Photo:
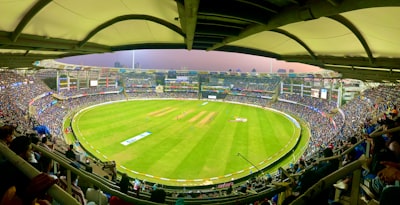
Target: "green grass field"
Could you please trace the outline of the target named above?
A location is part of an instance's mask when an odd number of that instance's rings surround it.
[[[127,172],[130,176],[154,182],[161,182],[167,185],[200,185],[220,183],[243,177],[257,170],[247,161],[237,154],[239,153],[260,169],[281,158],[294,147],[300,135],[300,131],[289,118],[280,113],[251,106],[211,101],[185,100],[137,100],[102,105],[83,110],[73,118],[73,128],[78,139],[85,148],[102,161],[115,160],[120,171]],[[127,145],[120,144],[130,139],[134,142]]]

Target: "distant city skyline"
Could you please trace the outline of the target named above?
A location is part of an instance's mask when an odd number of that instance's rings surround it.
[[[231,69],[235,71],[239,69],[242,72],[249,72],[253,69],[260,73],[264,73],[275,72],[279,69],[286,69],[287,73],[292,68],[296,73],[305,72],[317,72],[321,70],[319,67],[298,63],[292,63],[281,61],[275,59],[252,55],[237,53],[215,51],[189,50],[156,49],[158,50],[145,50],[125,51],[121,51],[110,53],[76,56],[57,59],[57,61],[65,63],[90,66],[109,67],[113,67],[117,61],[122,67],[131,68],[135,65],[135,68],[146,69],[158,69],[181,70],[195,70],[218,71],[227,71]]]

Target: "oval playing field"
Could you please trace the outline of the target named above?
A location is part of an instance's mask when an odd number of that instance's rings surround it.
[[[272,110],[238,104],[211,101],[191,100],[137,100],[103,104],[95,106],[82,110],[74,117],[72,126],[76,135],[83,146],[90,152],[102,161],[115,160],[119,171],[125,172],[132,177],[154,182],[161,182],[167,185],[202,185],[220,183],[243,177],[274,162],[283,156],[295,146],[300,134],[300,127],[297,122],[288,116]]]

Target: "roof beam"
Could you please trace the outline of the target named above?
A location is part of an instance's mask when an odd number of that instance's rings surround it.
[[[307,55],[285,55],[281,56],[280,60],[283,60],[291,62],[299,62],[308,64],[317,65],[323,67],[326,65],[341,65],[345,67],[349,67],[352,66],[368,68],[375,69],[373,68],[382,69],[400,69],[400,58],[378,57],[374,59],[374,63],[371,65],[368,58],[364,57],[334,56],[323,56],[319,55],[317,60],[313,60]]]
[[[31,50],[57,51],[66,51],[74,53],[96,53],[111,52],[110,48],[111,47],[93,43],[88,44],[88,45],[81,49],[76,46],[79,42],[78,41],[52,38],[47,38],[42,36],[38,36],[25,34],[21,34],[16,42],[11,41],[9,32],[0,32],[0,46],[4,46],[8,49]]]
[[[233,24],[229,24],[224,22],[224,23],[219,22],[215,22],[209,21],[210,22],[204,21],[200,22],[198,22],[197,25],[204,25],[211,26],[215,26],[223,28],[223,27],[230,28],[238,29],[242,30],[243,29],[243,25]]]
[[[181,29],[177,26],[171,23],[159,18],[147,15],[139,15],[133,14],[131,15],[127,15],[119,16],[103,23],[97,27],[92,30],[80,43],[79,41],[78,47],[82,47],[95,35],[102,30],[114,24],[122,21],[131,20],[146,20],[157,23],[166,27],[174,31],[182,36],[184,36],[184,34]]]
[[[246,0],[220,0],[216,1],[201,1],[201,5],[198,12],[198,16],[214,16],[218,17],[223,21],[233,19],[241,21],[241,24],[266,24],[271,16],[276,15],[278,7],[268,3],[266,1]],[[272,7],[276,7],[273,9],[267,9]]]
[[[327,0],[328,2],[334,6],[338,6],[341,2],[343,0]]]
[[[11,35],[11,39],[14,43],[15,42],[19,39],[18,38],[22,32],[25,27],[39,11],[49,4],[52,0],[40,0],[39,2],[34,5],[22,19],[14,31]]]
[[[272,29],[271,31],[284,35],[300,44],[303,48],[307,50],[307,51],[310,55],[313,60],[317,60],[317,58],[313,51],[310,49],[308,45],[295,35],[282,29],[276,28],[277,29]]]
[[[239,19],[235,19],[231,18],[230,19],[224,18],[220,16],[212,16],[198,15],[198,17],[197,18],[201,20],[211,21],[218,22],[224,22],[231,24],[235,24],[245,26],[250,24],[247,22],[243,22],[243,21]],[[203,22],[205,21],[200,21]]]
[[[354,24],[353,24],[347,19],[341,15],[337,14],[339,15],[328,16],[330,17],[327,17],[338,22],[348,28],[357,38],[362,45],[364,49],[368,56],[369,61],[372,66],[374,59],[374,58],[371,50],[367,42],[361,33]]]
[[[379,1],[373,0],[356,1],[350,0],[344,0],[336,6],[327,1],[311,1],[303,5],[296,5],[292,7],[287,8],[283,10],[278,14],[269,19],[268,23],[265,25],[261,25],[251,26],[243,30],[240,34],[236,36],[232,36],[228,37],[221,42],[216,44],[208,49],[206,50],[214,50],[221,47],[238,40],[242,39],[260,32],[270,30],[292,23],[319,18],[320,17],[337,15],[337,14],[349,11],[365,8],[388,6],[400,6],[400,1],[396,0]]]
[[[185,12],[185,8],[183,4],[183,1],[185,0],[176,0],[178,11],[178,15],[180,16],[174,19],[181,21],[180,22],[182,31],[186,34],[186,23]]]
[[[25,67],[33,67],[33,63],[38,60],[49,59],[57,58],[57,55],[50,55],[34,54],[30,54],[26,55],[22,54],[4,54],[0,55],[0,67],[16,68]]]
[[[225,46],[218,49],[216,50],[221,51],[231,52],[240,53],[254,55],[266,57],[278,59],[282,58],[281,57],[279,54],[271,52],[268,52],[261,50],[249,48],[245,48],[236,46]]]
[[[229,27],[216,26],[212,25],[206,25],[198,24],[196,30],[196,34],[205,34],[214,35],[225,36],[229,36],[236,35],[240,33],[241,29]]]
[[[338,72],[342,74],[342,78],[346,78],[357,79],[364,81],[367,80],[371,80],[377,82],[382,82],[382,80],[388,80],[393,82],[397,82],[397,80],[400,80],[400,72],[391,72],[390,70],[386,71],[367,70],[363,69],[351,68],[336,67],[334,65],[330,66],[325,66],[326,69],[332,70]]]
[[[195,32],[196,28],[198,11],[200,0],[184,0],[184,9],[183,16],[179,16],[184,19],[180,20],[183,21],[185,30],[184,29],[186,36],[185,41],[188,50],[191,50],[193,45]]]
[[[111,50],[112,51],[130,50],[145,49],[185,49],[185,44],[181,43],[182,44],[170,43],[143,43],[141,44],[132,44],[117,46],[112,47]]]
[[[259,1],[257,0],[254,2],[247,0],[237,0],[237,1],[245,4],[249,4],[249,5],[263,9],[264,11],[277,14],[279,12],[275,9],[277,8],[273,8],[263,5],[259,4],[263,1]],[[267,3],[266,1],[265,3]],[[271,4],[270,6],[272,6]]]

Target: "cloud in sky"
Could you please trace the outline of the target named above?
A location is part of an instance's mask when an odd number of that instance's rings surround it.
[[[316,72],[321,69],[318,67],[297,63],[290,63],[269,58],[245,54],[227,52],[194,50],[175,50],[165,49],[163,50],[148,50],[122,51],[111,53],[99,54],[95,54],[57,59],[61,62],[82,65],[109,67],[114,67],[114,63],[118,62],[125,67],[132,68],[133,63],[140,68],[145,69],[197,70],[218,71],[226,71],[230,69],[235,70],[239,69],[244,72],[250,72],[253,68],[260,72],[271,72],[275,72],[279,69],[282,68],[287,70],[292,69],[296,72]]]

